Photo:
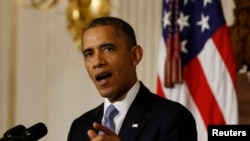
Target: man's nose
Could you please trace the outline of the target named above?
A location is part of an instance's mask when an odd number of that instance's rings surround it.
[[[105,57],[102,53],[96,53],[94,59],[94,63],[93,68],[99,68],[105,66],[107,63]]]

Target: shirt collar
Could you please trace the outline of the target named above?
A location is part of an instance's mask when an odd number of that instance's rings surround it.
[[[130,106],[134,100],[140,88],[140,84],[138,80],[137,81],[133,86],[128,92],[122,100],[114,102],[115,103],[112,103],[117,109],[119,112],[119,114],[123,114],[121,115],[125,116]],[[107,108],[111,103],[110,102],[107,98],[104,98],[104,114]]]

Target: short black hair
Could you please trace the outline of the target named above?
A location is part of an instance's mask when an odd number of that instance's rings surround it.
[[[119,33],[121,33],[122,36],[126,38],[124,39],[127,40],[127,43],[129,47],[133,47],[133,46],[137,45],[136,36],[134,30],[130,24],[123,20],[119,18],[115,17],[110,17],[111,16],[107,17],[100,17],[93,20],[84,28],[83,33],[84,34],[88,29],[100,26],[107,26],[105,25],[111,26],[117,29]]]

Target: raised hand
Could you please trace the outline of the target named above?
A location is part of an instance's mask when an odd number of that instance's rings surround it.
[[[93,130],[92,129],[88,130],[87,135],[88,133],[88,135],[91,140],[92,141],[120,141],[120,139],[117,134],[113,132],[106,127],[96,122],[94,122],[93,125],[93,127],[97,130],[102,132],[102,134],[98,134]]]

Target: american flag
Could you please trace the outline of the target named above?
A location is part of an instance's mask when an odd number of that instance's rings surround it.
[[[160,96],[180,102],[190,110],[196,119],[198,135],[198,141],[207,141],[207,128],[209,124],[238,124],[238,112],[236,92],[236,63],[228,28],[225,22],[220,0],[163,0],[162,23],[162,34],[160,43],[157,78],[157,92]]]

